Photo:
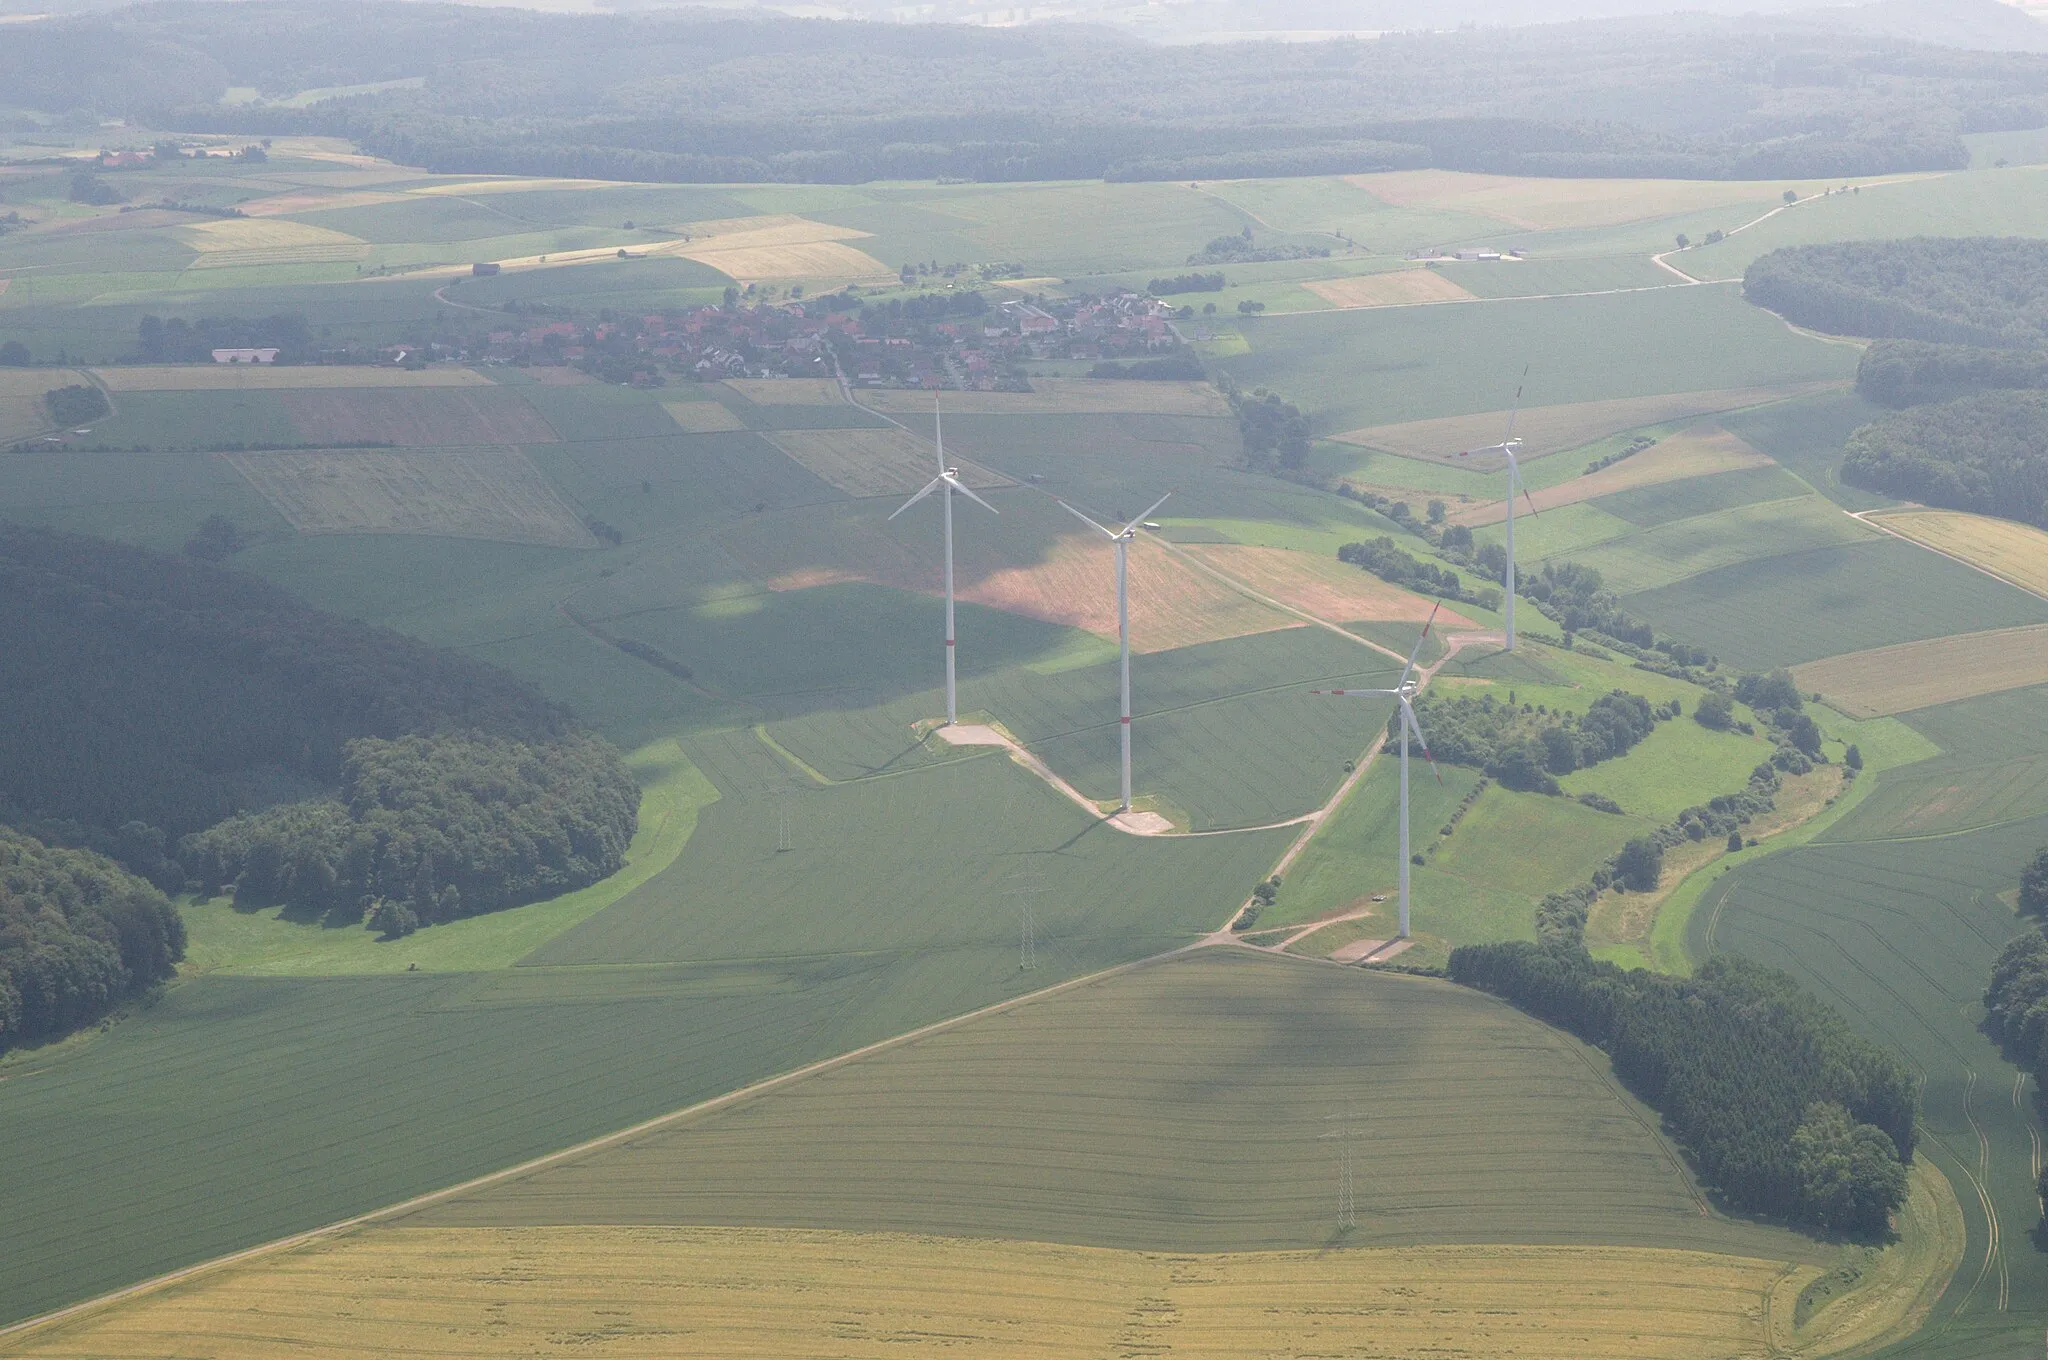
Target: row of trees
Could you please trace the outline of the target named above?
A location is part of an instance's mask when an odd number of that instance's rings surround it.
[[[0,1052],[19,1042],[60,1035],[95,1020],[136,992],[168,979],[184,954],[186,941],[182,920],[160,891],[101,856],[82,850],[54,848],[8,827],[0,826]]]
[[[1617,597],[1606,589],[1602,575],[1595,569],[1570,561],[1547,561],[1539,571],[1525,574],[1518,572],[1517,593],[1535,602],[1541,612],[1558,624],[1566,633],[1593,631],[1643,649],[1655,644],[1653,629],[1622,610]],[[1498,559],[1504,574],[1505,553]]]
[[[2025,238],[1921,238],[1847,242],[1780,248],[1756,259],[1744,273],[1745,296],[1798,324],[1837,334],[1950,343],[1995,348],[2038,347],[2048,342],[2048,240]]]
[[[1559,793],[1556,777],[1627,753],[1654,729],[1656,721],[1677,715],[1677,701],[1654,708],[1644,697],[1618,690],[1595,698],[1584,715],[1551,710],[1545,705],[1498,703],[1493,696],[1442,698],[1430,690],[1415,700],[1416,716],[1428,735],[1432,756],[1446,763],[1478,768],[1511,790]],[[1398,715],[1388,723],[1388,742],[1398,743]]]
[[[589,735],[538,745],[473,734],[360,739],[348,743],[339,796],[289,804],[232,817],[182,841],[178,858],[201,884],[231,891],[238,906],[290,905],[370,921],[389,933],[558,895],[618,871],[637,820],[638,790],[608,745]]]
[[[1370,572],[1384,580],[1421,593],[1459,601],[1475,601],[1477,595],[1466,588],[1456,572],[1418,558],[1402,550],[1390,536],[1381,536],[1370,541],[1341,544],[1337,554],[1340,560]]]
[[[1849,484],[1934,506],[1979,512],[2048,527],[2048,391],[1996,390],[1891,413],[1852,433],[1846,445],[1840,476]]]
[[[1900,1059],[1857,1036],[1838,1014],[1786,975],[1732,956],[1712,957],[1692,978],[1677,978],[1593,960],[1580,946],[1510,943],[1459,947],[1449,958],[1453,980],[1492,992],[1608,1051],[1619,1078],[1662,1115],[1706,1183],[1734,1208],[1823,1230],[1880,1237],[1906,1194],[1906,1169],[1915,1145],[1916,1083]]]

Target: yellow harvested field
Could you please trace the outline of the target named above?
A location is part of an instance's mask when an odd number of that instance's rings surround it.
[[[1529,408],[1522,410],[1515,431],[1522,440],[1524,460],[1577,447],[1602,437],[1635,428],[1728,411],[1844,386],[1838,382],[1767,388],[1726,389]],[[1501,440],[1510,412],[1502,410],[1371,427],[1329,436],[1334,440],[1406,456],[1455,463],[1463,450],[1482,447]]]
[[[2048,595],[2048,532],[2017,521],[1948,510],[1907,510],[1868,515],[1866,521],[1983,569],[2035,594]]]
[[[1371,308],[1472,300],[1472,293],[1434,270],[1423,267],[1402,269],[1384,273],[1304,282],[1304,288],[1340,308]]]
[[[1532,499],[1538,510],[1547,510],[1631,489],[1771,464],[1773,460],[1725,429],[1709,423],[1662,440],[1656,446],[1600,470],[1533,493],[1517,505],[1518,511],[1526,509]],[[1504,501],[1459,508],[1450,515],[1450,523],[1477,527],[1505,520]]]
[[[897,426],[877,429],[848,429],[779,431],[763,435],[791,458],[831,485],[853,497],[909,495],[931,481],[937,470],[936,446]],[[1009,478],[964,461],[959,464],[961,482],[976,489],[1013,485]]]
[[[348,388],[423,388],[491,386],[490,380],[476,370],[461,368],[404,369],[355,365],[315,366],[286,366],[199,364],[94,369],[94,375],[110,392],[317,389]]]
[[[1528,231],[1610,226],[1732,204],[1772,205],[1789,185],[1805,195],[1812,186],[1806,183],[1632,179],[1542,179],[1434,170],[1418,170],[1348,176],[1348,182],[1395,206],[1456,211],[1487,217]],[[1726,226],[1741,225],[1733,218]]]
[[[1182,546],[1184,552],[1227,573],[1265,595],[1330,622],[1381,621],[1422,622],[1439,602],[1408,592],[1333,557],[1285,549],[1253,546],[1203,544]],[[1447,608],[1438,614],[1438,627],[1477,627],[1472,620]]]
[[[891,272],[879,261],[852,246],[832,241],[727,248],[715,242],[701,246],[689,246],[672,253],[697,261],[740,281],[768,278],[857,279],[888,276]]]
[[[767,405],[829,406],[842,404],[846,398],[836,380],[823,378],[777,378],[773,379],[727,379],[723,385],[753,403]]]
[[[175,235],[201,253],[190,268],[217,268],[262,265],[349,262],[367,258],[368,242],[344,233],[281,218],[229,218],[176,228]]]
[[[337,193],[314,190],[300,190],[245,202],[237,206],[250,218],[268,218],[302,213],[371,206],[403,201],[407,195],[397,192],[369,190]]]
[[[247,452],[223,455],[298,531],[309,534],[384,533],[443,536],[562,547],[587,547],[591,538],[581,521],[539,469],[517,448],[474,447],[451,449],[383,449]]]
[[[1473,1246],[1191,1255],[889,1234],[709,1227],[377,1228],[222,1270],[25,1337],[8,1355],[121,1359],[178,1355],[234,1360],[306,1355],[531,1355],[575,1348],[614,1357],[886,1357],[929,1348],[967,1357],[1097,1357],[1165,1354],[1201,1360],[1251,1356],[1516,1357],[1521,1360],[1709,1360],[1773,1352],[1789,1335],[1794,1298],[1817,1268],[1742,1257],[1659,1249]]]
[[[938,395],[946,412],[1031,415],[1060,414],[1148,413],[1226,418],[1231,412],[1220,391],[1202,382],[1037,378],[1032,392],[947,392]],[[932,409],[933,393],[887,389],[863,389],[856,394],[859,403],[877,411],[893,414],[927,414]]]
[[[1823,694],[1827,702],[1858,718],[1887,715],[1984,694],[2048,683],[2048,624],[1931,639],[1826,658],[1792,668],[1801,690]]]
[[[712,433],[744,430],[744,424],[732,411],[715,401],[694,401],[690,402],[663,402],[662,406],[680,428],[689,433]]]

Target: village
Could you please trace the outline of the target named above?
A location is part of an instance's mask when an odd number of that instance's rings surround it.
[[[1179,350],[1185,341],[1174,322],[1193,313],[1135,293],[1062,299],[1031,297],[991,303],[980,291],[926,293],[882,299],[864,298],[852,289],[779,305],[751,304],[732,288],[724,305],[636,315],[601,313],[595,321],[545,316],[522,326],[493,329],[471,357],[486,363],[572,365],[606,381],[652,386],[677,378],[708,381],[737,377],[835,377],[854,387],[981,391],[1030,390],[1022,365],[1027,360],[1109,361],[1156,358]]]

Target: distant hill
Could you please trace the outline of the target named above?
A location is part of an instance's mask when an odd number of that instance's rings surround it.
[[[2034,24],[1990,0],[1962,0],[1937,12],[1918,0],[1812,16],[1720,18],[1700,14],[1321,43],[1220,43],[1157,47],[1110,27],[867,24],[707,10],[585,15],[359,0],[166,4],[11,26],[0,50],[0,88],[12,104],[53,112],[120,113],[154,126],[243,135],[327,134],[348,137],[374,153],[435,170],[716,182],[1210,177],[1225,162],[1235,175],[1429,166],[1497,173],[1735,178],[1831,178],[1966,166],[1962,132],[2048,127],[2048,56],[1960,51],[1882,35],[1894,13],[1932,32],[1958,22]],[[222,106],[230,87],[276,95],[402,80],[419,82],[297,108]],[[1394,0],[1373,0],[1358,12],[1389,13]]]

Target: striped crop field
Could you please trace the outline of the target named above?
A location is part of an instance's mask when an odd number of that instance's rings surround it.
[[[1793,672],[1802,690],[1817,692],[1850,716],[1862,718],[1898,713],[1977,696],[2048,683],[2048,624],[1935,638],[1832,657],[1796,667]]]
[[[1977,567],[2036,594],[2048,595],[2048,531],[2017,521],[1956,511],[1918,509],[1874,514],[1867,518],[1877,525]]]
[[[1587,475],[1530,493],[1529,499],[1541,511],[1653,485],[1770,465],[1772,460],[1717,425],[1707,424],[1661,441],[1655,447]],[[1478,527],[1506,519],[1506,503],[1496,501],[1455,511],[1450,522]]]
[[[1791,1233],[1733,1221],[1710,1212],[1651,1116],[1613,1085],[1600,1055],[1490,998],[1437,981],[1345,971],[1238,951],[1208,950],[1045,997],[526,1176],[421,1209],[405,1225],[467,1228],[599,1224],[716,1225],[940,1234],[1161,1251],[1232,1251],[1464,1243],[1648,1246],[1813,1260],[1814,1245]],[[1333,1132],[1355,1144],[1357,1227],[1341,1232],[1333,1216],[1339,1163]]]
[[[1102,379],[1046,379],[1035,380],[1032,392],[962,392],[945,394],[945,410],[984,415],[1018,414],[1027,415],[1106,413],[1144,413],[1195,416],[1226,417],[1231,413],[1222,395],[1207,383]],[[934,403],[930,393],[882,389],[860,391],[859,402],[875,410],[895,414],[927,415]]]
[[[1375,1356],[1516,1356],[1526,1360],[1713,1360],[1733,1354],[1761,1354],[1792,1312],[1805,1276],[1771,1260],[1646,1249],[1499,1247],[1178,1255],[1028,1243],[795,1230],[560,1227],[515,1229],[389,1229],[364,1233],[225,1272],[34,1337],[12,1355],[130,1360],[176,1354],[235,1360],[320,1354],[513,1355],[577,1348],[614,1357],[880,1357],[933,1348],[971,1357],[1028,1355],[1056,1360],[1165,1353],[1193,1357],[1327,1354],[1367,1343]]]
[[[1596,439],[1622,431],[1752,406],[1799,394],[1799,390],[1755,387],[1583,402],[1523,409],[1515,427],[1525,446],[1524,458],[1534,458],[1584,445]],[[1503,409],[1468,415],[1421,420],[1358,429],[1329,436],[1333,440],[1417,458],[1455,461],[1464,450],[1482,447],[1501,439],[1511,412]],[[1475,464],[1486,468],[1500,465],[1499,458]]]
[[[396,388],[489,386],[491,381],[475,369],[455,368],[406,369],[360,365],[300,366],[196,364],[101,368],[93,374],[110,392],[320,388]]]

